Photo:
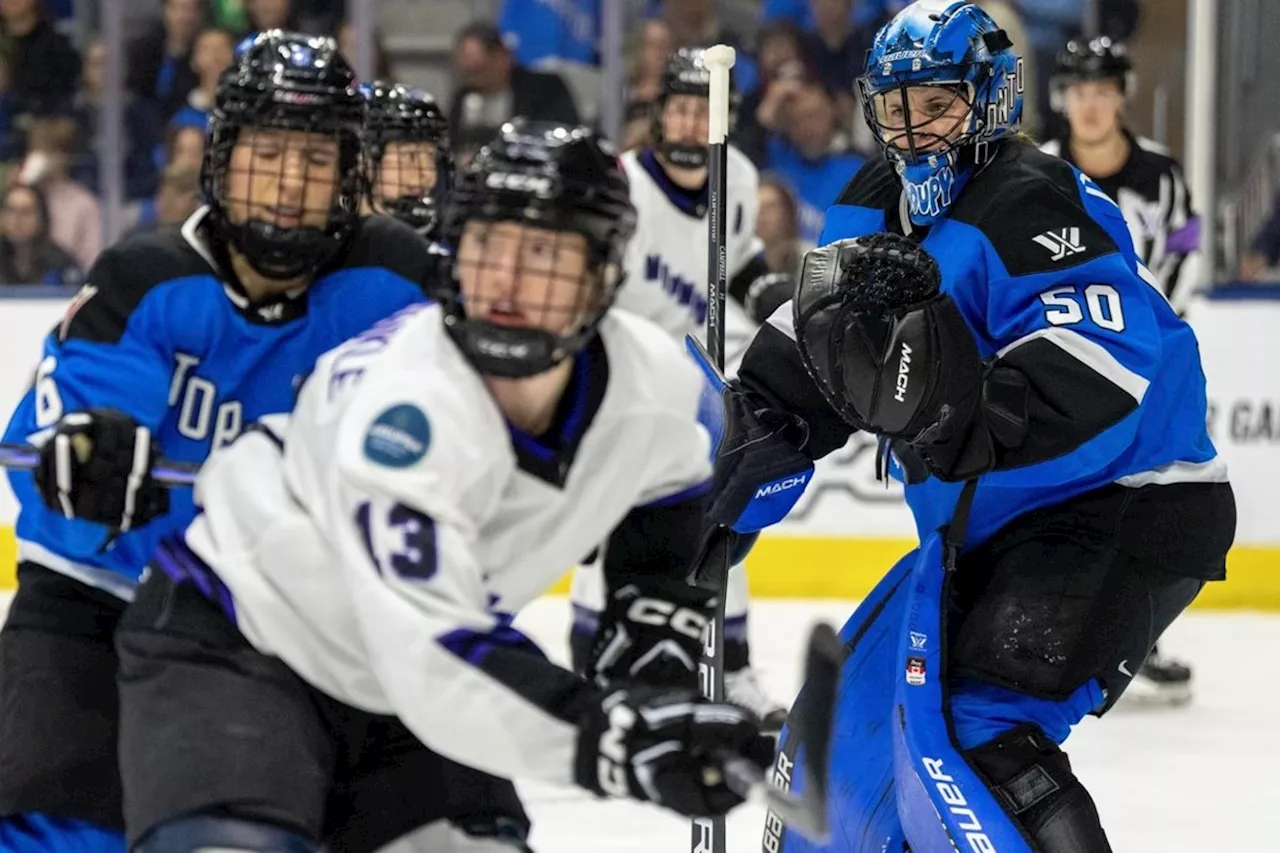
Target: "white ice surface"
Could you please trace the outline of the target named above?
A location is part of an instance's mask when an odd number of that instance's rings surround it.
[[[1116,853],[1144,851],[1210,851],[1228,853],[1280,850],[1280,636],[1280,617],[1256,614],[1191,611],[1174,624],[1162,641],[1162,652],[1191,661],[1195,670],[1195,700],[1185,708],[1117,709],[1103,719],[1087,718],[1065,744],[1076,772],[1093,794]],[[688,822],[639,804],[593,801],[570,790],[522,785],[534,825],[533,844],[538,853],[678,853],[689,850]],[[827,618],[839,628],[852,609],[852,602],[754,601],[750,619],[752,655],[766,687],[779,699],[789,699],[798,687],[802,646],[813,619]],[[542,599],[516,621],[554,657],[564,661],[567,605],[563,599]],[[728,850],[732,853],[759,853],[763,813],[748,807],[736,811],[728,821]]]

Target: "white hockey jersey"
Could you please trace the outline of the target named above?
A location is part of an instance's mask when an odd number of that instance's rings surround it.
[[[631,186],[631,200],[637,211],[637,231],[627,248],[625,266],[627,277],[614,305],[652,320],[681,342],[687,333],[705,341],[708,288],[708,225],[705,196],[698,199],[671,183],[649,149],[627,151],[620,157]],[[731,146],[727,149],[726,193],[726,264],[730,281],[763,248],[754,231],[758,206],[758,171],[746,156]],[[725,317],[726,365],[736,364],[756,328],[739,303],[728,297]]]
[[[568,393],[573,401],[555,450],[509,426],[477,373],[444,330],[438,305],[410,308],[324,356],[304,386],[291,416],[274,416],[211,459],[198,479],[195,498],[204,511],[185,534],[185,547],[211,568],[230,592],[236,624],[257,650],[280,658],[310,684],[345,703],[373,712],[397,715],[429,747],[447,757],[500,776],[570,783],[587,682],[547,662],[529,641],[510,627],[510,618],[616,530],[658,512],[693,516],[696,530],[711,474],[711,438],[697,417],[704,380],[684,351],[652,323],[624,314],[604,318],[598,339],[578,356]],[[678,555],[668,545],[655,572],[682,572]]]

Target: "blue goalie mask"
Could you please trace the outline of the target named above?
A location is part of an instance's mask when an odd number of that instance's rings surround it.
[[[902,11],[878,32],[868,53],[864,75],[858,81],[866,121],[902,181],[912,224],[925,227],[944,215],[972,176],[994,156],[998,141],[1014,134],[1020,121],[1024,83],[1023,65],[1006,33],[979,7],[963,0],[919,0]]]

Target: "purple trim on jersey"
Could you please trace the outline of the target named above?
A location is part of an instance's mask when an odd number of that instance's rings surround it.
[[[699,483],[675,493],[644,504],[641,508],[654,508],[672,506],[704,496],[712,490],[712,480],[708,479]]]
[[[457,629],[439,637],[437,641],[444,649],[473,666],[481,667],[488,654],[497,647],[517,648],[544,657],[540,649],[526,636],[511,626],[501,622],[488,632],[480,632],[470,629]]]
[[[572,408],[559,434],[559,446],[563,447],[576,443],[580,436],[579,432],[582,428],[589,397],[590,361],[586,349],[575,355],[574,381],[570,392],[573,396]],[[520,448],[543,460],[551,460],[557,451],[546,446],[535,436],[515,426],[508,421],[507,426],[514,444],[518,444]]]
[[[572,606],[572,631],[576,633],[595,634],[599,626],[600,612],[575,602]]]
[[[672,204],[688,215],[701,218],[700,207],[704,209],[708,201],[708,190],[705,184],[695,198],[690,191],[678,186],[668,177],[651,148],[641,150],[637,158],[638,162],[653,179],[663,193]]]
[[[234,622],[236,618],[234,601],[229,589],[218,578],[212,569],[180,540],[175,538],[165,538],[158,547],[152,563],[162,571],[177,585],[190,584],[195,586],[206,599],[215,604]]]
[[[1165,249],[1168,253],[1179,254],[1187,254],[1199,250],[1201,242],[1201,220],[1199,216],[1193,216],[1183,227],[1169,233],[1166,239]]]
[[[746,643],[748,639],[747,618],[746,614],[739,616],[725,618],[723,628],[723,639],[728,642],[733,642],[742,644]]]

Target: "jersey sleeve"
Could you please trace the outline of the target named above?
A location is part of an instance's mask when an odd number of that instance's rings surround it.
[[[92,408],[109,408],[124,411],[140,423],[156,431],[168,409],[174,363],[166,327],[154,294],[154,275],[148,275],[147,259],[116,247],[102,254],[91,270],[86,283],[69,304],[62,321],[47,336],[32,385],[10,420],[6,436],[9,441],[40,444],[63,415]],[[104,526],[77,519],[70,520],[44,506],[29,471],[9,471],[9,480],[22,507],[18,534],[21,538],[56,544],[58,551],[69,558],[86,557],[100,550],[110,531]]]
[[[1142,276],[1119,207],[1086,179],[1081,179],[1078,203],[1068,193],[1041,186],[1020,200],[1015,194],[1007,203],[1019,216],[984,229],[990,247],[984,311],[986,332],[994,350],[994,366],[1017,370],[1027,381],[1028,432],[1021,446],[997,452],[997,469],[983,481],[1008,485],[1041,485],[1073,481],[1105,467],[1128,450],[1138,426],[1141,406],[1161,360],[1162,342],[1155,311],[1162,298]]]
[[[1165,206],[1166,220],[1162,225],[1163,239],[1163,254],[1153,260],[1154,265],[1151,271],[1160,283],[1170,303],[1179,315],[1184,314],[1194,289],[1195,264],[1188,262],[1188,258],[1201,248],[1201,221],[1193,208],[1188,185],[1180,167],[1172,161],[1167,177],[1162,178],[1162,186],[1167,181],[1169,197]]]
[[[795,337],[792,302],[788,301],[778,308],[756,333],[746,351],[739,368],[736,383],[744,392],[757,396],[764,405],[792,413],[803,418],[809,428],[809,439],[802,451],[812,459],[817,460],[844,446],[855,431],[830,405],[804,366]]]
[[[478,537],[487,501],[475,491],[492,478],[481,429],[467,426],[472,417],[460,393],[433,394],[429,407],[420,399],[387,400],[387,405],[345,418],[338,439],[341,517],[335,520],[354,613],[373,673],[398,716],[429,747],[455,760],[502,777],[521,777],[566,784],[572,782],[578,720],[592,692],[585,681],[548,661],[534,644],[490,608],[486,580],[477,558]]]

